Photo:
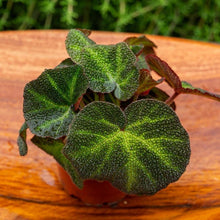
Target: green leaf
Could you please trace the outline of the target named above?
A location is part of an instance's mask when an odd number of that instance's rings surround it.
[[[76,64],[70,59],[70,58],[66,58],[68,59],[63,60],[60,64],[55,67],[56,68],[73,67],[72,66]]]
[[[82,52],[81,57],[80,63],[84,68],[85,73],[88,78],[91,89],[96,92],[109,93],[114,90],[114,94],[118,99],[123,101],[129,99],[133,95],[136,90],[138,86],[138,82],[139,74],[138,70],[135,66],[136,57],[128,47],[127,44],[122,42],[115,45],[94,45],[85,47]]]
[[[152,70],[153,70],[159,75],[162,77],[164,77],[169,85],[177,92],[179,92],[180,91],[182,87],[181,82],[179,78],[176,73],[172,70],[166,62],[162,60],[158,57],[155,55],[148,55],[147,57],[146,55],[146,60],[151,69]]]
[[[136,37],[130,37],[126,39],[125,40],[125,41],[130,47],[137,57],[137,59],[136,66],[140,69],[146,69],[150,70],[150,69],[145,59],[145,56],[149,54],[155,54],[154,48],[158,47],[150,40],[145,36],[143,34],[142,36]]]
[[[189,161],[190,153],[189,138],[187,133],[183,127],[174,111],[168,106],[162,102],[154,100],[142,100],[131,103],[125,110],[124,114],[120,108],[113,104],[105,102],[94,102],[86,106],[75,118],[70,129],[67,139],[67,143],[63,150],[63,152],[73,165],[83,179],[87,179],[106,180],[112,183],[115,187],[124,192],[130,194],[153,194],[165,187],[170,183],[178,180],[184,171]]]
[[[160,89],[156,87],[155,87],[150,90],[148,95],[144,95],[142,98],[142,94],[138,97],[141,98],[154,99],[165,102],[170,96],[167,93]],[[175,102],[174,102],[169,106],[172,107],[173,110],[177,109],[176,108]]]
[[[79,176],[77,172],[72,165],[68,159],[63,155],[62,150],[64,146],[64,145],[63,141],[59,139],[57,140],[55,140],[51,138],[45,138],[39,137],[35,135],[31,140],[35,145],[50,155],[54,157],[54,158],[69,174],[75,184],[80,188],[84,187],[83,186],[83,182],[81,178]]]
[[[73,118],[75,114],[71,108],[72,105],[76,103],[77,99],[85,93],[88,86],[88,82],[86,78],[83,74],[83,71],[81,67],[76,65],[72,67],[61,68],[46,70],[35,80],[32,81],[25,86],[24,93],[24,103],[23,107],[24,115],[26,122],[32,133],[42,137],[49,137],[58,138],[63,136],[67,134],[68,127]]]
[[[181,93],[190,94],[198,95],[202,96],[218,101],[220,101],[220,95],[209,92],[200,88],[193,87],[191,84],[185,81],[180,82],[182,83],[182,88]]]
[[[19,135],[17,139],[17,145],[19,146],[19,150],[20,156],[24,156],[26,155],[28,150],[26,140],[26,131],[28,128],[27,124],[25,122],[20,129],[19,131]]]
[[[68,53],[72,60],[76,63],[80,62],[81,58],[81,52],[84,47],[95,44],[95,42],[88,38],[87,35],[86,33],[86,35],[82,32],[79,30],[75,29],[71,29],[68,34],[66,40],[65,45],[66,43],[66,49]]]
[[[150,73],[147,69],[141,69],[140,72],[139,82],[139,86],[136,93],[140,94],[146,91],[147,90],[149,90],[158,85],[164,81],[164,78],[162,78],[158,80],[157,81],[153,79]]]

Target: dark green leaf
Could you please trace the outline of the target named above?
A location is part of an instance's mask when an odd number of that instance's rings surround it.
[[[76,65],[72,67],[61,68],[46,70],[39,76],[36,80],[32,81],[25,86],[24,93],[24,104],[23,109],[26,122],[32,133],[42,137],[49,137],[58,138],[67,134],[68,127],[73,118],[75,114],[71,109],[71,105],[75,104],[78,98],[84,93],[85,93],[88,86],[88,82],[86,78],[83,74],[83,71],[81,67]]]
[[[82,188],[83,184],[83,182],[74,168],[68,159],[63,155],[62,150],[64,146],[64,145],[63,141],[59,139],[57,140],[56,140],[49,138],[42,138],[35,135],[31,140],[35,145],[50,155],[53,156],[56,161],[68,172],[72,179],[75,184],[80,188]]]
[[[160,89],[156,87],[155,87],[153,88],[149,91],[149,94],[142,97],[141,96],[138,98],[156,99],[157,99],[157,100],[165,102],[170,96],[167,93]],[[173,110],[177,109],[176,108],[175,102],[174,102],[169,106],[172,107]]]
[[[79,30],[73,29],[71,29],[68,34],[66,40],[66,48],[68,53],[72,60],[76,63],[80,62],[81,58],[81,52],[84,47],[95,44],[95,42],[88,38],[84,33]]]
[[[72,66],[76,64],[70,59],[70,58],[66,58],[68,59],[63,60],[60,64],[55,67],[56,68],[73,67]]]
[[[146,55],[146,60],[151,69],[152,70],[153,70],[159,75],[162,77],[164,77],[169,85],[173,88],[174,88],[174,90],[178,92],[182,87],[181,82],[179,78],[176,73],[172,70],[166,62],[162,60],[158,57],[155,55],[148,55],[147,57]]]
[[[24,156],[26,155],[28,150],[26,140],[26,131],[28,128],[27,124],[25,122],[20,129],[19,131],[19,135],[17,139],[17,143],[19,147],[19,150],[20,156]]]
[[[182,88],[181,93],[191,94],[203,96],[217,101],[220,101],[220,95],[209,92],[200,88],[193,87],[191,84],[185,81],[182,81]]]
[[[84,68],[85,73],[89,80],[90,86],[91,89],[96,92],[108,93],[114,91],[115,96],[120,100],[126,100],[130,98],[134,93],[138,87],[138,83],[139,73],[137,69],[134,65],[136,60],[136,57],[128,47],[126,43],[119,43],[115,45],[94,45],[85,47],[82,53],[80,63]]]
[[[75,118],[70,129],[66,145],[63,150],[64,153],[71,162],[83,179],[107,180],[120,190],[130,194],[153,194],[165,187],[170,183],[178,180],[184,171],[189,161],[190,151],[188,134],[182,126],[174,111],[168,106],[162,102],[154,100],[140,100],[129,105],[125,110],[125,115],[121,109],[113,104],[105,102],[94,102],[86,106]]]

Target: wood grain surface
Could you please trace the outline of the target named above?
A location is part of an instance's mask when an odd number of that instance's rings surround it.
[[[127,197],[115,207],[88,207],[78,200],[67,195],[63,190],[58,180],[56,163],[53,159],[28,141],[30,148],[27,156],[23,157],[19,156],[16,142],[18,131],[23,121],[22,111],[23,93],[23,88],[26,83],[35,78],[46,68],[53,68],[63,59],[67,57],[64,42],[67,31],[18,31],[0,32],[0,156],[0,220],[23,219],[75,219],[80,220],[91,219],[101,220],[105,219],[136,220],[142,219],[159,220],[171,219],[180,220],[191,219],[189,220],[206,219],[215,220],[220,219],[220,103],[197,96],[182,95],[177,98],[177,112],[183,125],[189,133],[192,151],[190,163],[180,180],[170,185],[153,196],[143,197]],[[182,80],[186,80],[194,85],[220,94],[220,45],[173,38],[154,36],[147,36],[158,45],[157,54],[163,59],[167,61],[180,76]],[[90,37],[99,43],[105,44],[116,43],[133,34],[101,32],[94,32]],[[30,132],[28,138],[32,138]]]

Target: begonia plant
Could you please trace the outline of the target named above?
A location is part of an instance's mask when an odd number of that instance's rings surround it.
[[[174,99],[179,95],[184,93],[204,96],[215,100],[220,101],[220,96],[201,89],[193,87],[190,83],[181,80],[165,61],[156,56],[155,51],[156,45],[144,36],[128,38],[116,44],[106,45],[97,44],[89,38],[90,31],[81,29],[71,29],[68,34],[66,40],[66,48],[69,56],[53,69],[47,69],[36,79],[26,84],[24,91],[23,113],[25,121],[19,132],[18,142],[20,155],[24,156],[27,152],[26,133],[28,128],[34,135],[31,141],[41,149],[53,157],[69,174],[76,185],[81,189],[85,180],[90,179],[100,181],[108,181],[115,187],[126,194],[139,195],[147,195],[154,194],[171,183],[178,180],[185,170],[190,158],[190,143],[188,133],[183,127],[176,113]],[[169,95],[157,86],[162,83],[167,83],[173,90],[173,95]],[[161,77],[157,80],[153,79],[152,70]]]

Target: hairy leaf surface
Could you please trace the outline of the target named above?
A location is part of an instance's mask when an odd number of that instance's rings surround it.
[[[130,194],[153,194],[165,187],[170,183],[179,179],[189,161],[190,151],[188,134],[182,126],[174,111],[168,106],[162,102],[154,100],[141,100],[130,104],[123,113],[120,108],[113,104],[105,102],[94,102],[86,106],[75,118],[73,122],[67,139],[67,143],[63,151],[66,156],[71,162],[83,179],[107,180],[120,190]]]
[[[138,82],[139,74],[138,69],[134,66],[136,59],[135,55],[132,52],[128,47],[126,43],[119,43],[115,45],[94,45],[85,47],[82,52],[81,57],[80,63],[84,68],[85,73],[89,80],[90,87],[93,91],[97,92],[108,93],[114,91],[115,96],[120,100],[127,100],[133,95],[136,90],[138,86]]]
[[[45,138],[39,137],[35,135],[31,140],[35,145],[50,155],[53,156],[56,161],[68,172],[72,179],[75,184],[80,188],[82,188],[83,184],[83,182],[81,178],[79,176],[77,172],[72,165],[68,159],[63,155],[62,150],[64,146],[64,145],[63,141],[59,139],[57,140],[50,138]]]
[[[27,153],[28,149],[26,141],[26,132],[28,128],[27,123],[26,125],[26,121],[22,126],[19,131],[19,135],[17,139],[17,143],[19,147],[19,152],[20,156],[25,156]]]
[[[83,74],[83,71],[81,67],[76,65],[72,67],[61,68],[46,70],[35,80],[32,81],[25,86],[24,93],[24,103],[23,107],[24,115],[26,122],[32,133],[42,137],[49,137],[58,138],[67,134],[68,127],[73,118],[75,114],[71,108],[71,107],[77,100],[86,90],[88,86],[88,82],[86,78]]]
[[[81,58],[81,52],[84,47],[95,44],[96,43],[87,37],[88,35],[83,33],[82,31],[75,29],[71,29],[68,34],[65,42],[66,46],[66,49],[68,53],[72,60],[76,63],[80,62]]]

